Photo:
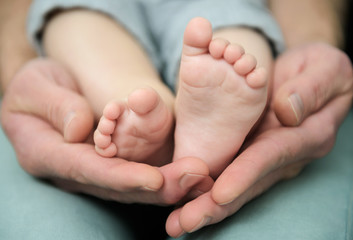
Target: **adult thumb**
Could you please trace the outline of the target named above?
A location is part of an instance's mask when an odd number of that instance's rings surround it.
[[[284,83],[278,89],[275,94],[273,102],[273,108],[279,121],[286,126],[297,126],[302,122],[310,115],[318,111],[322,108],[329,102],[334,99],[341,96],[352,93],[353,83],[352,67],[348,58],[342,54],[334,61],[329,62],[326,58],[325,61],[311,63],[310,66],[306,66],[303,71],[291,76],[289,79],[285,79]]]
[[[83,141],[87,138],[93,127],[94,119],[92,112],[86,100],[68,84],[72,80],[68,73],[59,66],[49,61],[42,60],[38,61],[34,61],[26,66],[16,75],[6,91],[4,98],[3,107],[14,113],[22,113],[35,115],[48,122],[63,135],[65,140],[69,142],[79,142]]]

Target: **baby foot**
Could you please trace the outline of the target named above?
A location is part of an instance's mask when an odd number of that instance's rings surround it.
[[[117,156],[131,161],[144,162],[153,165],[163,165],[168,162],[170,162],[173,149],[172,131],[174,122],[172,113],[163,102],[155,91],[149,88],[142,88],[134,91],[128,98],[128,102],[110,102],[105,108],[94,135],[94,141],[96,145],[96,151],[101,155],[105,157],[110,157]]]
[[[200,18],[194,18],[188,25],[185,31],[183,49],[180,68],[180,79],[175,108],[176,112],[175,149],[173,161],[188,156],[198,157],[206,162],[210,169],[210,173],[212,177],[216,178],[233,159],[249,132],[262,114],[267,103],[267,75],[264,68],[256,68],[256,59],[252,56],[244,53],[244,49],[237,45],[232,44],[222,39],[212,39],[212,27],[206,19]]]

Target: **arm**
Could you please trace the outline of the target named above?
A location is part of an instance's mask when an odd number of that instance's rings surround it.
[[[25,22],[27,16],[27,12],[31,2],[31,0],[2,0],[0,3],[0,69],[1,69],[0,73],[1,89],[5,91],[9,83],[16,72],[24,63],[36,56],[36,55],[29,44],[25,35]]]
[[[344,44],[344,26],[348,1],[342,0],[285,0],[287,1],[279,0],[268,0],[269,4],[274,16],[277,20],[282,30],[286,43],[289,48],[309,42],[314,42],[316,41],[325,42],[334,46],[342,48]]]

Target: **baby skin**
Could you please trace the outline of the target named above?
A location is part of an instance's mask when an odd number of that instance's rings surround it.
[[[235,156],[249,132],[259,119],[267,103],[267,74],[264,68],[256,68],[256,60],[252,55],[246,54],[241,46],[230,43],[224,39],[213,39],[212,27],[206,19],[200,18],[194,18],[188,25],[185,31],[179,78],[179,85],[175,103],[175,111],[176,125],[174,131],[174,116],[157,92],[149,88],[136,89],[128,98],[127,102],[119,101],[111,102],[106,106],[94,136],[97,152],[101,155],[107,157],[118,156],[132,161],[145,162],[153,165],[160,166],[171,160],[176,161],[184,157],[196,157],[202,159],[209,166],[211,177],[216,178]]]
[[[208,21],[202,18],[195,18],[188,25],[184,34],[184,41],[179,76],[179,86],[175,104],[176,123],[175,136],[175,148],[173,160],[176,161],[182,157],[191,156],[201,158],[209,167],[211,177],[216,178],[234,158],[247,135],[261,116],[267,103],[268,88],[267,75],[266,71],[263,67],[257,68],[257,61],[252,55],[246,54],[243,48],[239,45],[231,44],[225,39],[213,39],[212,27]]]
[[[173,150],[173,141],[174,119],[172,112],[164,103],[158,94],[151,88],[142,88],[136,90],[129,95],[127,101],[113,101],[107,104],[103,111],[103,115],[100,120],[94,135],[94,139],[96,151],[102,156],[107,157],[117,156],[131,161],[142,162],[157,166],[161,166],[171,161]]]

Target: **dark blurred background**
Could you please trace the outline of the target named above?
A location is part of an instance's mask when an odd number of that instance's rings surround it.
[[[345,26],[346,34],[346,46],[345,48],[352,61],[353,57],[353,1],[350,0],[349,3],[349,9],[348,14],[347,25]]]

